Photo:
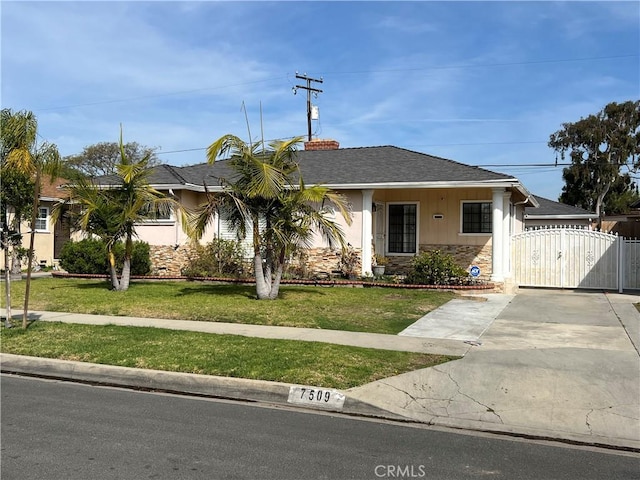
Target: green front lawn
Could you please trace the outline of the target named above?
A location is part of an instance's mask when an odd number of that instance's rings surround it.
[[[429,367],[454,359],[446,356],[389,351],[312,342],[262,339],[228,335],[219,335],[141,327],[97,326],[43,322],[35,322],[26,330],[0,328],[0,352],[130,367],[264,380],[345,389],[416,369]]]
[[[37,310],[142,317],[286,326],[396,334],[430,311],[452,299],[456,295],[448,292],[386,288],[368,288],[289,286],[281,287],[280,298],[275,301],[256,301],[254,287],[249,285],[231,285],[196,282],[164,281],[134,281],[127,292],[110,291],[105,280],[34,278],[31,287],[30,310]],[[12,303],[14,315],[21,311],[24,295],[25,281],[12,282]],[[2,302],[4,299],[4,284],[2,284]]]

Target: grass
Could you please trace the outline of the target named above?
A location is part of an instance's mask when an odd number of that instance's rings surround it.
[[[149,328],[33,322],[26,331],[18,328],[0,330],[0,352],[131,367],[275,381],[345,389],[409,371],[450,361],[455,357],[371,349],[312,342],[265,339]],[[50,311],[285,326],[396,334],[421,317],[454,297],[453,293],[389,288],[363,288],[283,286],[278,301],[257,301],[254,286],[172,281],[135,281],[126,292],[110,291],[105,280],[33,278],[31,288],[30,309]],[[15,314],[20,312],[24,297],[25,281],[12,282],[12,302]],[[0,297],[4,300],[4,283]]]
[[[33,278],[31,288],[30,309],[37,310],[109,315],[238,323],[315,328],[390,334],[396,334],[430,311],[452,299],[456,294],[446,292],[385,288],[354,288],[338,287],[282,286],[279,299],[275,301],[257,301],[254,286],[172,281],[134,281],[127,292],[110,291],[105,280],[47,278]],[[12,303],[17,314],[24,299],[24,281],[12,282]],[[4,301],[4,283],[1,297]]]
[[[219,335],[138,327],[102,326],[40,322],[34,322],[26,331],[18,328],[0,330],[0,350],[5,353],[71,360],[121,366],[265,380],[346,389],[405,372],[436,365],[455,358],[446,356],[389,351],[312,342],[262,339],[228,335]]]

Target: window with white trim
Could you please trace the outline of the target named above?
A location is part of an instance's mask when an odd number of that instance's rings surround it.
[[[417,251],[417,235],[418,213],[418,205],[414,203],[410,204],[388,204],[388,246],[387,251],[391,254],[415,254]]]
[[[465,202],[462,203],[462,234],[488,234],[492,233],[492,202]]]
[[[49,207],[39,207],[38,212],[34,226],[36,231],[49,231]]]

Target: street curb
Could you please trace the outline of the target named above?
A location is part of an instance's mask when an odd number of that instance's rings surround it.
[[[494,425],[486,422],[442,417],[433,418],[428,422],[421,421],[386,410],[349,396],[349,391],[340,392],[345,396],[344,406],[340,408],[319,407],[312,404],[306,405],[288,403],[290,388],[296,385],[279,382],[144,369],[0,353],[0,369],[1,373],[18,374],[90,384],[208,397],[213,398],[284,406],[319,411],[327,411],[368,418],[374,418],[462,431],[472,431],[540,441],[552,441],[566,444],[640,453],[640,441],[616,442],[609,438],[597,438],[563,432],[514,427],[507,425]]]
[[[233,400],[300,407],[288,402],[290,388],[296,385],[279,382],[166,371],[125,367],[0,353],[0,372],[5,373],[12,373],[93,384],[186,394]],[[406,418],[376,407],[360,400],[349,397],[348,393],[340,392],[346,397],[343,408],[334,408],[318,406],[311,404],[301,406],[304,408],[395,420],[406,420]]]

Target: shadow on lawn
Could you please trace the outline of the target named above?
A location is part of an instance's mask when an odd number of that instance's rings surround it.
[[[23,314],[21,313],[11,314],[11,324],[12,322],[11,330],[22,330],[22,326]],[[28,329],[41,318],[42,315],[28,312],[27,317],[27,323],[26,328]],[[5,319],[6,315],[2,315],[0,318],[3,330],[8,328],[5,325]]]
[[[185,287],[179,287],[176,297],[202,294],[209,295],[241,296],[251,299],[256,299],[256,289],[255,285],[216,284],[198,284]],[[280,288],[279,299],[286,299],[288,295],[303,293],[306,295],[325,295],[325,292],[312,287],[285,286]]]

